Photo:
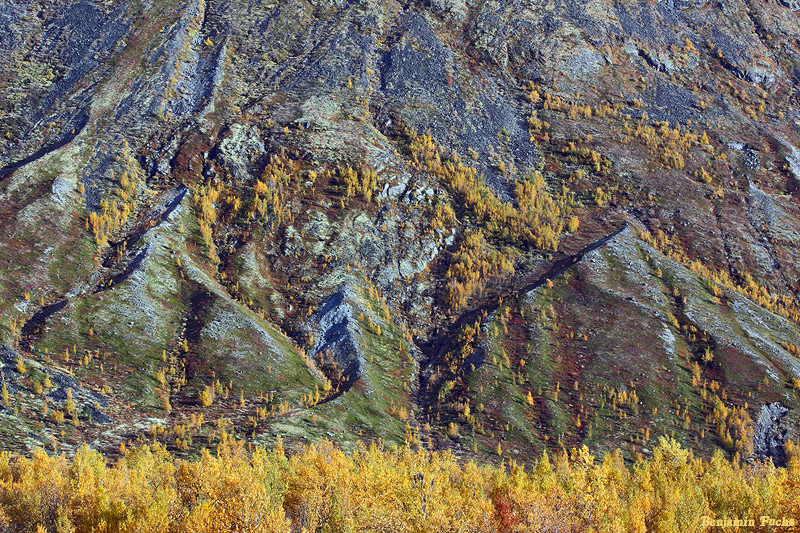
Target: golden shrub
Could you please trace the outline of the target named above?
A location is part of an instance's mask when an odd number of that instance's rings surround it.
[[[307,446],[288,458],[280,441],[272,453],[260,448],[249,452],[242,444],[228,439],[213,454],[205,450],[195,462],[176,459],[158,444],[127,450],[112,466],[97,452],[82,446],[70,461],[35,450],[29,458],[0,453],[0,526],[18,531],[131,532],[232,532],[287,533],[291,531],[482,532],[553,531],[700,531],[702,516],[720,518],[765,515],[795,517],[799,511],[800,461],[794,445],[788,446],[790,461],[787,469],[765,464],[744,465],[726,460],[720,452],[709,460],[696,458],[676,441],[661,436],[651,458],[628,467],[617,450],[598,461],[585,446],[550,457],[546,452],[529,470],[511,460],[499,466],[480,466],[473,462],[462,463],[452,453],[362,445],[350,455],[326,441]]]

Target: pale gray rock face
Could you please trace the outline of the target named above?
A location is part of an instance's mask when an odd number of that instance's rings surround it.
[[[222,163],[240,179],[244,180],[248,179],[254,161],[263,158],[265,151],[264,145],[260,138],[260,130],[255,126],[248,128],[238,124],[233,124],[230,129],[229,133],[220,144],[220,155]]]
[[[790,410],[780,402],[763,405],[758,413],[754,431],[753,442],[756,457],[764,460],[771,459],[776,466],[785,466],[786,457],[784,447],[787,431],[781,421]]]
[[[514,0],[414,2],[177,0],[173,3],[84,0],[0,2],[0,325],[4,378],[13,391],[26,394],[14,369],[19,355],[55,377],[51,401],[63,402],[70,387],[81,405],[81,420],[114,422],[91,440],[107,450],[117,450],[124,430],[138,436],[171,401],[177,420],[198,407],[197,392],[220,379],[289,410],[253,431],[263,444],[277,435],[345,435],[352,443],[363,434],[403,442],[406,429],[434,425],[426,437],[443,436],[457,403],[486,404],[475,439],[487,450],[501,434],[521,456],[552,446],[559,431],[567,445],[618,446],[632,441],[631,428],[670,425],[669,406],[687,401],[702,410],[689,370],[708,348],[715,358],[703,364],[703,380],[718,380],[736,406],[748,401],[756,427],[756,455],[781,461],[782,442],[795,432],[797,402],[790,384],[800,373],[791,345],[800,345],[799,326],[766,299],[796,296],[800,285],[800,117],[796,97],[800,34],[793,0],[775,4],[670,0],[652,3],[575,0],[545,4]],[[557,250],[541,250],[510,235],[503,210],[521,207],[515,189],[535,171],[541,172],[548,192],[581,220],[578,230],[561,236]],[[488,243],[484,258],[465,260],[470,274],[481,271],[477,290],[460,309],[445,305],[447,290],[458,282],[450,270],[468,234],[480,231]],[[637,391],[663,414],[642,408],[627,423],[604,415],[596,393],[603,387]],[[447,179],[419,164],[410,142],[411,132],[435,137],[441,164],[453,166]],[[588,384],[585,397],[551,404],[545,390],[531,407],[526,394],[566,379]],[[317,409],[307,397],[326,386],[327,358],[335,362],[348,389]],[[67,350],[74,357],[100,353],[104,367],[78,365],[73,376],[53,371],[46,359]],[[666,123],[681,136],[709,134],[704,147],[686,136],[683,167],[666,163]],[[341,170],[374,171],[377,181],[373,194],[346,194]],[[763,290],[755,299],[691,270],[694,259],[743,288],[749,274]],[[269,163],[280,158],[286,179],[255,196],[253,188]],[[459,164],[474,166],[502,207],[480,185],[457,183],[451,171]],[[499,254],[514,264],[514,273],[494,279],[480,268]],[[576,404],[600,418],[593,438],[576,424]],[[453,370],[448,364],[476,323],[480,336]],[[111,228],[108,247],[95,242],[91,213]],[[103,378],[120,387],[106,399],[90,386]],[[127,199],[120,178],[130,168],[139,188]],[[444,437],[435,445],[470,454],[464,442]],[[640,235],[663,231],[664,246],[650,247]],[[698,452],[709,455],[722,443],[711,436]],[[694,443],[695,431],[674,427],[683,443]],[[200,194],[211,186],[221,194],[202,205]],[[635,133],[640,126],[657,132],[647,142]],[[593,166],[598,155],[611,165],[603,172]]]
[[[360,345],[358,327],[354,313],[354,295],[352,289],[345,285],[342,290],[330,296],[316,313],[312,315],[306,325],[314,335],[314,343],[309,352],[309,356],[314,357],[320,355],[324,352],[330,352],[344,376],[348,387],[361,378],[365,361],[363,350]]]
[[[786,159],[793,176],[800,186],[800,151],[794,146],[786,141],[782,141],[782,143],[787,150]]]

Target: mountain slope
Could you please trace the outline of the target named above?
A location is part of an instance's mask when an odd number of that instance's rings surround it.
[[[645,454],[665,431],[705,456],[716,449],[782,459],[782,442],[796,436],[800,372],[799,245],[800,118],[795,87],[800,80],[799,28],[793,2],[662,3],[597,1],[536,4],[513,2],[287,2],[30,0],[0,7],[3,80],[0,84],[0,325],[6,391],[0,431],[4,445],[25,451],[38,444],[70,449],[85,440],[109,453],[133,439],[161,439],[183,454],[230,434],[269,445],[282,433],[289,443],[326,436],[346,446],[373,438],[453,449],[457,454],[495,457],[498,451],[528,460],[547,448],[580,444]]]

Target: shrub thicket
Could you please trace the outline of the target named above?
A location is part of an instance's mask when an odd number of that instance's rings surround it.
[[[697,459],[675,441],[662,437],[651,458],[626,467],[618,451],[597,462],[585,447],[542,459],[528,471],[511,460],[498,467],[459,462],[452,454],[402,448],[385,450],[373,445],[347,454],[325,441],[287,457],[280,443],[271,453],[259,448],[250,453],[240,444],[230,440],[220,446],[217,456],[204,452],[199,461],[180,461],[158,446],[131,449],[111,467],[100,454],[83,446],[71,461],[37,451],[29,458],[0,454],[0,530],[36,532],[46,531],[103,532],[121,531],[244,532],[337,531],[491,532],[530,531],[700,531],[705,517],[719,519],[797,518],[800,514],[800,462],[791,446],[789,467],[781,468],[761,464],[744,466],[716,455],[710,460]]]

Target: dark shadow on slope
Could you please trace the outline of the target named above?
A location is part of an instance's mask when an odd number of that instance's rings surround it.
[[[38,336],[41,331],[41,326],[45,323],[46,319],[67,306],[68,300],[64,299],[56,303],[45,306],[34,314],[21,328],[21,345],[29,347],[34,337]]]
[[[39,159],[71,142],[83,129],[87,124],[89,116],[84,110],[76,118],[76,122],[71,126],[66,126],[71,131],[63,135],[59,141],[41,148],[31,155],[17,162],[8,165],[0,169],[0,181],[19,168]]]
[[[522,281],[519,286],[499,289],[492,295],[485,299],[481,305],[464,313],[452,324],[441,333],[434,335],[428,342],[417,344],[425,358],[420,376],[420,395],[431,395],[429,400],[435,397],[436,390],[425,392],[429,374],[424,370],[430,370],[440,365],[445,354],[455,345],[459,333],[465,324],[471,324],[494,311],[499,307],[501,299],[505,301],[514,300],[527,293],[562,275],[565,271],[582,260],[585,255],[605,245],[628,227],[627,222],[619,229],[591,243],[576,253],[557,260],[542,273]],[[472,355],[464,363],[465,367],[477,369],[482,365],[483,357],[476,357]]]
[[[95,290],[95,293],[99,293],[112,288],[127,280],[141,265],[149,250],[149,245],[144,245],[125,266],[122,271],[112,276]]]
[[[113,244],[103,265],[107,267],[114,263],[108,259],[116,257],[126,248],[132,244],[136,244],[148,231],[164,222],[180,204],[188,191],[186,187],[182,185],[170,192],[175,196],[165,202],[161,209],[157,208],[148,213],[142,225],[143,229],[133,234],[123,241]],[[35,313],[23,326],[21,332],[23,346],[30,347],[36,337],[41,334],[41,327],[49,317],[62,310],[70,301],[66,298],[58,302],[44,307]],[[101,293],[118,285],[125,281],[140,268],[149,251],[149,245],[145,245],[128,260],[121,269],[110,275],[98,284],[93,294]]]
[[[188,191],[187,187],[181,184],[166,195],[173,197],[167,200],[165,204],[159,208],[155,208],[145,215],[142,221],[137,224],[137,229],[121,241],[109,242],[110,249],[103,263],[104,267],[111,267],[115,261],[121,254],[123,249],[129,249],[136,245],[150,230],[165,222],[172,213],[180,204]]]

